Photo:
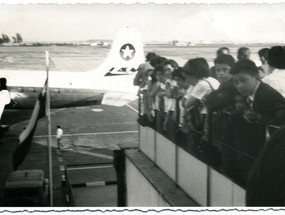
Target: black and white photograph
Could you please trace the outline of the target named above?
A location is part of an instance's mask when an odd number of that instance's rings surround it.
[[[168,2],[95,3],[65,2],[61,4],[55,2],[13,3],[0,1],[0,208],[40,208],[53,209],[100,208],[107,209],[150,208],[165,209],[178,208],[194,210],[220,208],[236,208],[285,207],[285,2],[265,3],[244,3]]]

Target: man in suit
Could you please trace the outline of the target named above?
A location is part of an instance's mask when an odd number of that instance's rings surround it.
[[[246,100],[250,108],[244,113],[244,117],[249,121],[258,121],[262,122],[266,124],[280,125],[284,124],[285,120],[285,100],[283,96],[277,91],[268,85],[264,83],[258,79],[258,69],[254,62],[248,59],[244,59],[237,62],[231,71],[233,78],[234,83],[237,90],[240,94],[246,97]]]
[[[239,132],[238,136],[246,138],[237,145],[240,150],[253,157],[257,157],[266,141],[266,126],[271,136],[276,130],[267,125],[274,125],[279,126],[284,124],[285,120],[285,98],[277,91],[270,86],[262,82],[258,77],[258,69],[254,62],[248,59],[244,59],[237,62],[234,66],[231,71],[233,78],[234,84],[238,92],[244,97],[248,107],[243,112],[243,118],[247,120],[249,123],[241,123],[237,129]],[[247,175],[253,163],[250,161],[245,163],[245,167],[238,163],[237,166],[243,172]],[[246,158],[241,156],[240,162]],[[245,180],[248,178],[245,175]]]

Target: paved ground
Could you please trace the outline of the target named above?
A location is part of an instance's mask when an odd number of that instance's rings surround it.
[[[116,181],[114,168],[105,166],[112,166],[113,158],[113,154],[112,149],[116,149],[118,144],[124,144],[133,143],[138,141],[137,122],[136,124],[137,112],[134,110],[138,108],[135,102],[129,106],[119,107],[94,106],[83,108],[74,108],[53,110],[51,118],[52,127],[53,161],[53,178],[54,184],[53,188],[54,194],[54,206],[66,206],[66,198],[61,189],[61,183],[62,167],[66,168],[73,184],[101,181]],[[0,147],[0,191],[2,191],[9,173],[12,172],[12,157],[18,142],[18,137],[20,133],[26,125],[27,121],[19,123],[20,119],[24,121],[25,117],[17,112],[15,115],[10,114],[12,123],[16,123],[10,131],[6,134]],[[43,169],[46,176],[48,176],[47,153],[47,123],[46,119],[41,119],[38,124],[30,151],[25,160],[18,169]],[[73,188],[78,206],[116,206],[116,185],[110,185],[106,186],[98,186]],[[63,140],[64,148],[58,153],[56,149],[56,142],[55,135],[57,124],[63,128],[64,132]],[[1,199],[3,192],[0,192]]]

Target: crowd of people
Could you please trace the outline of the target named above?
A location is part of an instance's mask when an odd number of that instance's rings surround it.
[[[178,65],[174,60],[165,58],[154,53],[147,53],[146,62],[141,64],[133,83],[140,88],[138,93],[142,99],[143,113],[138,120],[142,126],[157,126],[157,113],[164,115],[161,127],[161,132],[169,133],[169,124],[174,121],[178,130],[183,134],[196,133],[208,138],[213,138],[212,143],[219,149],[222,159],[221,170],[232,177],[237,177],[246,184],[253,165],[269,137],[273,135],[285,122],[285,47],[279,46],[268,48],[262,48],[258,53],[262,65],[258,68],[251,58],[251,50],[246,47],[239,48],[237,52],[237,61],[231,54],[229,48],[223,47],[217,50],[214,65],[211,69],[206,59],[201,57],[188,60],[183,66]]]

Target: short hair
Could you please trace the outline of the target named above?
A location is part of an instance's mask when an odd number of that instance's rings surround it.
[[[61,126],[57,125],[57,128],[61,128]]]
[[[7,79],[5,78],[0,78],[0,81],[1,89],[7,89]]]
[[[155,67],[154,68],[160,65],[167,60],[165,57],[157,56],[150,61],[151,66]]]
[[[164,76],[165,72],[165,70],[164,70],[162,65],[158,65],[160,66],[155,67],[154,72],[155,75],[157,75],[157,72],[161,72]]]
[[[247,51],[249,51],[251,50],[247,47],[240,47],[237,52],[238,54],[238,55],[243,53]]]
[[[247,47],[242,47],[240,48],[239,48],[237,52],[237,56],[238,60],[240,60],[240,56],[243,55],[244,55],[245,51],[246,52],[251,50]]]
[[[283,46],[274,46],[272,47],[271,47],[268,53],[268,63],[269,65],[278,69],[285,69],[285,47]]]
[[[218,56],[222,54],[224,54],[224,52],[222,51],[227,50],[230,54],[230,52],[229,48],[225,47],[223,47],[219,48],[216,52],[217,57]]]
[[[173,78],[178,77],[182,79],[182,80],[186,80],[185,79],[183,75],[183,68],[181,67],[179,67],[173,71],[172,74],[172,78],[175,79]]]
[[[167,65],[171,65],[172,68],[177,69],[179,67],[177,62],[176,61],[172,59],[167,59],[169,60],[165,60],[163,63],[163,66]]]
[[[154,58],[157,57],[157,54],[153,52],[148,52],[150,53],[147,53],[146,57],[146,61],[150,61]]]
[[[215,66],[217,64],[226,64],[230,66],[231,68],[233,67],[235,63],[235,59],[230,55],[224,54],[220,54],[222,55],[219,55],[214,61]]]
[[[258,53],[259,57],[264,57],[267,61],[268,59],[269,48],[263,48],[259,50]]]
[[[252,76],[257,76],[259,72],[258,68],[254,62],[248,59],[243,59],[239,61],[233,66],[233,67],[230,72],[230,73],[234,75],[240,73],[240,72],[244,72]]]
[[[209,66],[207,62],[204,58],[195,58],[187,61],[183,68],[184,73],[188,75],[189,76],[194,76],[198,78],[199,79],[205,78],[209,77]]]

